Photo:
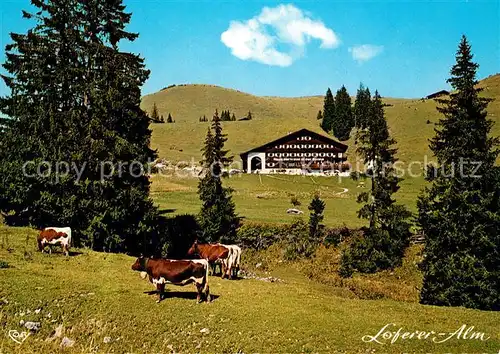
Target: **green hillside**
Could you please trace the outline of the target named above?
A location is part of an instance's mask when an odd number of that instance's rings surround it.
[[[239,118],[244,117],[250,109],[254,118],[250,121],[225,122],[224,127],[229,139],[227,146],[235,156],[253,147],[260,145],[290,132],[304,127],[321,133],[316,117],[318,110],[322,108],[323,97],[318,96],[291,98],[269,97],[260,97],[230,89],[207,85],[183,85],[172,87],[143,97],[142,107],[149,112],[155,102],[160,113],[166,117],[170,112],[175,120],[175,124],[153,124],[152,147],[159,149],[159,156],[174,161],[198,161],[200,157],[200,148],[209,123],[198,122],[199,116],[206,115],[209,119],[216,108],[220,110],[228,109]],[[399,158],[403,161],[422,161],[425,154],[430,155],[428,148],[428,139],[433,136],[434,124],[441,117],[435,108],[436,104],[433,100],[385,98],[387,119],[392,133],[398,142]],[[483,79],[479,85],[485,88],[484,95],[491,98],[500,98],[500,74]],[[498,122],[500,114],[500,103],[497,99],[491,103],[488,110],[492,119]],[[496,124],[493,130],[494,135],[500,135],[500,124]],[[353,143],[348,141],[349,152],[353,153]],[[351,95],[356,93],[351,87]]]

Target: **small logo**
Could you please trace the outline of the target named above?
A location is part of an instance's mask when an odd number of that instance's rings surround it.
[[[19,344],[22,344],[31,333],[30,332],[22,331],[24,332],[19,332],[16,330],[9,330],[8,335],[12,340]]]

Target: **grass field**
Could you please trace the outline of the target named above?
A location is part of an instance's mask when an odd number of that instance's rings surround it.
[[[304,217],[308,216],[308,204],[317,190],[326,203],[324,224],[331,226],[341,226],[358,227],[364,225],[364,221],[357,218],[357,211],[361,206],[355,201],[358,193],[368,189],[370,185],[367,181],[364,188],[358,187],[358,183],[349,178],[327,177],[315,177],[280,175],[255,175],[243,174],[224,179],[225,185],[229,186],[234,189],[233,198],[235,202],[237,212],[247,220],[259,222],[289,222],[295,217],[286,213],[286,209],[292,208],[290,200],[293,195],[299,199],[302,204],[298,208],[304,212]],[[173,214],[197,213],[201,206],[197,193],[197,178],[189,178],[173,177],[165,175],[153,175],[151,195],[160,208]],[[415,213],[417,197],[425,182],[422,178],[408,178],[401,183],[401,189],[396,195],[397,201],[404,204]]]
[[[270,97],[260,97],[221,87],[205,85],[186,85],[174,87],[143,97],[142,107],[151,112],[152,104],[156,103],[160,113],[166,117],[170,112],[176,120],[174,124],[153,124],[152,146],[158,150],[160,157],[173,161],[200,161],[200,149],[209,123],[200,123],[198,120],[201,115],[211,118],[215,109],[228,109],[239,118],[245,116],[250,109],[254,117],[252,121],[229,122],[223,123],[224,131],[228,136],[227,147],[237,159],[240,153],[280,137],[292,131],[305,128],[322,133],[316,117],[323,104],[323,96],[290,98]],[[422,161],[426,154],[431,159],[432,155],[428,147],[428,139],[433,136],[435,124],[441,116],[436,110],[436,104],[433,100],[384,98],[384,102],[390,105],[385,110],[391,133],[398,141],[399,157],[403,162]],[[488,77],[480,82],[484,96],[495,99],[488,108],[489,117],[498,123],[500,115],[500,74]],[[348,142],[348,158],[353,161],[355,147],[351,138]],[[493,135],[500,136],[500,124],[496,124],[493,130]],[[353,96],[357,88],[348,88]]]
[[[389,300],[360,300],[336,296],[333,288],[307,280],[289,264],[284,264],[272,273],[285,281],[276,283],[247,279],[231,281],[210,277],[210,289],[216,298],[211,304],[195,304],[193,286],[179,287],[170,286],[168,297],[159,304],[147,292],[154,288],[129,268],[135,259],[126,255],[98,253],[82,249],[67,259],[59,253],[43,254],[35,251],[35,234],[31,229],[0,227],[1,244],[0,259],[7,262],[11,268],[0,269],[0,353],[163,353],[176,352],[231,353],[242,352],[279,353],[290,352],[299,353],[368,352],[395,353],[399,352],[456,353],[497,353],[500,346],[500,314],[459,308],[443,308]],[[392,345],[389,340],[382,344],[362,342],[365,335],[375,336],[381,328],[390,323],[394,324],[388,330],[395,331],[402,326],[403,332],[426,331],[446,334],[440,336],[436,334],[424,339],[398,339]],[[30,334],[22,344],[17,344],[8,337],[10,330],[23,331],[20,320],[41,322],[40,332]],[[436,343],[431,339],[435,336],[439,342],[464,325],[474,327],[474,332],[483,332],[485,340],[457,338],[457,333],[442,343]],[[63,350],[59,347],[64,336],[75,341],[74,346]],[[62,325],[63,331],[59,337],[54,335],[55,328]]]

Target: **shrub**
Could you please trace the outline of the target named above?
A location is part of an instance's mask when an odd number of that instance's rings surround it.
[[[0,260],[0,269],[8,268],[10,267],[9,265],[6,261]]]

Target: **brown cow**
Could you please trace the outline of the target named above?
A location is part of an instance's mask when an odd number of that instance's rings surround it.
[[[53,245],[60,244],[63,251],[68,257],[69,253],[69,248],[71,240],[71,236],[67,232],[63,232],[56,228],[46,228],[41,230],[37,238],[38,249],[43,252],[46,245]],[[51,253],[51,248],[49,248],[49,253]],[[64,229],[69,229],[68,227]]]
[[[149,277],[150,282],[157,286],[158,294],[157,304],[161,301],[166,282],[176,285],[181,285],[181,286],[195,282],[198,294],[197,301],[201,303],[203,295],[207,302],[210,302],[210,298],[208,282],[208,262],[205,260],[180,260],[158,259],[154,259],[139,257],[132,266],[133,270],[142,272],[146,272]]]
[[[214,275],[215,263],[220,260],[221,262],[221,269],[222,273],[221,277],[223,278],[227,275],[230,279],[232,278],[231,269],[231,260],[230,262],[231,251],[228,247],[218,244],[199,244],[196,240],[187,252],[187,256],[192,257],[197,256],[203,259],[206,259],[213,268],[213,273]]]

